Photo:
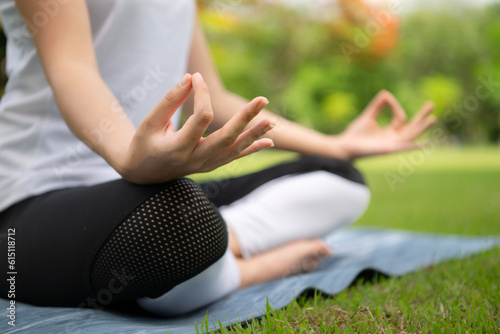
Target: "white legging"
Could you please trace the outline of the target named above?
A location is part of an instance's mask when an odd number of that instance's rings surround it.
[[[283,176],[268,182],[257,188],[246,196],[220,209],[221,214],[234,233],[245,259],[296,240],[319,238],[342,226],[356,221],[366,211],[370,198],[369,189],[364,185],[325,171],[315,171],[310,173]],[[241,281],[236,259],[228,249],[222,258],[200,274],[184,282],[158,298],[141,298],[137,303],[145,309],[158,315],[171,316],[183,314],[207,305],[238,289]]]

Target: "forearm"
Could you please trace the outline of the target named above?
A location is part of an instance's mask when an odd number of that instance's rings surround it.
[[[274,143],[274,147],[278,149],[287,150],[303,154],[333,157],[344,159],[348,159],[348,155],[343,151],[340,137],[323,134],[293,122],[264,109],[249,126],[263,119],[270,119],[276,124],[275,128],[267,133],[266,137],[272,139]],[[236,111],[240,110],[249,102],[240,96],[229,92],[219,92],[212,102],[214,109],[214,126],[222,126]]]
[[[135,128],[119,104],[117,100],[101,77],[96,67],[84,62],[67,60],[60,63],[48,73],[48,78],[54,92],[56,102],[65,121],[73,133],[93,150],[100,155],[113,167],[120,173],[120,157],[128,148],[135,132]]]
[[[264,99],[256,99],[237,115],[217,133],[204,138],[204,134],[213,117],[208,88],[201,75],[185,75],[182,80],[165,95],[142,120],[136,129],[126,115],[100,75],[92,37],[92,29],[86,0],[72,0],[61,6],[58,13],[32,36],[40,61],[52,90],[61,115],[73,133],[100,155],[126,180],[141,184],[165,182],[189,174],[210,171],[233,160],[271,146],[272,142],[268,139],[258,140],[272,127],[270,123],[264,121],[248,130],[243,132],[248,123],[266,105]],[[194,94],[194,114],[181,129],[176,131],[171,118],[187,99],[192,90]],[[23,17],[33,17],[43,9],[46,1],[15,1]]]
[[[108,161],[114,168],[118,168],[119,155],[127,148],[135,131],[131,122],[126,116],[100,75],[93,45],[90,20],[86,0],[72,0],[59,7],[57,14],[31,36],[47,79],[52,89],[59,110],[66,123],[75,135]],[[24,18],[31,18],[44,11],[48,0],[34,1],[16,0],[16,5]]]

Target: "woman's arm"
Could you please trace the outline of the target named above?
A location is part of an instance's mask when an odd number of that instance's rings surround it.
[[[117,165],[119,153],[125,151],[135,132],[135,128],[123,111],[116,99],[102,79],[100,75],[92,42],[91,29],[85,0],[72,0],[60,6],[55,16],[49,19],[48,24],[38,29],[32,37],[48,81],[53,90],[56,102],[65,121],[74,134],[107,160],[112,165]],[[43,10],[41,6],[45,1],[32,1],[16,0],[16,4],[25,20],[32,18],[39,12]]]
[[[85,0],[73,0],[61,5],[55,16],[51,17],[47,25],[31,34],[48,81],[53,91],[60,113],[73,133],[100,155],[127,180],[138,183],[151,183],[162,182],[191,173],[209,171],[234,159],[271,146],[273,142],[267,139],[258,140],[272,127],[271,121],[263,119],[246,130],[248,124],[268,103],[264,98],[257,98],[248,104],[240,105],[239,111],[218,131],[206,138],[201,137],[214,117],[207,88],[201,75],[186,75],[181,83],[172,89],[145,118],[137,131],[100,75],[92,41],[90,22]],[[194,113],[180,130],[175,131],[170,119],[176,109],[182,105],[192,90],[194,91]],[[49,0],[31,1],[15,0],[20,12],[28,20],[42,10],[42,5]]]
[[[413,142],[419,135],[435,122],[434,118],[428,114],[432,111],[432,104],[426,104],[409,124],[405,124],[406,116],[403,110],[395,98],[388,91],[381,91],[367,107],[363,113],[353,122],[343,134],[335,136],[322,134],[280,117],[265,110],[256,117],[253,122],[257,122],[261,118],[270,118],[276,123],[276,127],[265,136],[273,140],[276,148],[298,152],[298,153],[334,157],[349,160],[365,156],[388,153],[415,148],[419,145]],[[211,58],[209,47],[201,27],[197,24],[194,34],[189,62],[189,72],[198,72],[202,73],[210,89],[215,115],[213,125],[223,125],[231,116],[233,111],[246,103],[245,99],[226,90],[225,86],[219,76]],[[393,111],[393,121],[388,128],[380,128],[375,119],[386,105]],[[190,97],[186,102],[187,111],[192,110],[192,98]]]

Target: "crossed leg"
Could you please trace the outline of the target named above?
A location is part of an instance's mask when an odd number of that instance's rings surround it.
[[[240,288],[265,282],[301,272],[313,270],[317,267],[322,259],[330,255],[332,251],[320,238],[339,227],[353,222],[358,219],[367,207],[370,195],[367,187],[325,171],[316,171],[308,173],[278,178],[262,186],[251,194],[227,206],[220,208],[221,214],[225,218],[230,233],[229,242],[229,249],[236,256],[241,278]]]
[[[171,316],[185,313],[219,299],[237,289],[265,282],[316,268],[322,259],[330,255],[332,251],[320,238],[334,230],[359,218],[368,205],[370,194],[368,188],[363,184],[323,170],[316,170],[308,173],[282,176],[265,183],[239,199],[218,208],[230,231],[228,249],[222,258],[208,270],[174,288],[160,298],[139,300],[139,304],[144,308],[154,313]]]

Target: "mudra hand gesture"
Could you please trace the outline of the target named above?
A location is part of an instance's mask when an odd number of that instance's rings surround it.
[[[408,122],[406,122],[406,114],[402,107],[393,95],[387,91],[384,90],[379,92],[360,115],[354,120],[338,138],[345,153],[345,157],[350,160],[366,156],[384,154],[407,150],[415,149],[424,144],[415,141],[422,133],[436,122],[436,117],[430,114],[434,107],[433,103],[429,102],[425,103],[418,113]],[[389,107],[393,115],[391,123],[385,127],[381,127],[376,120],[385,107]]]
[[[205,138],[203,136],[213,119],[213,112],[208,88],[200,74],[196,73],[192,76],[187,74],[182,82],[172,89],[143,120],[133,137],[130,145],[127,150],[123,152],[121,164],[123,168],[121,174],[129,181],[143,184],[159,182],[163,182],[193,173],[206,172],[239,158],[272,146],[273,142],[268,138],[260,138],[273,128],[274,124],[269,119],[264,119],[247,129],[249,124],[268,103],[267,99],[260,97],[255,98],[231,118],[225,125]],[[188,119],[182,128],[176,131],[170,119],[174,113],[187,99],[191,91],[194,91],[194,113]]]

